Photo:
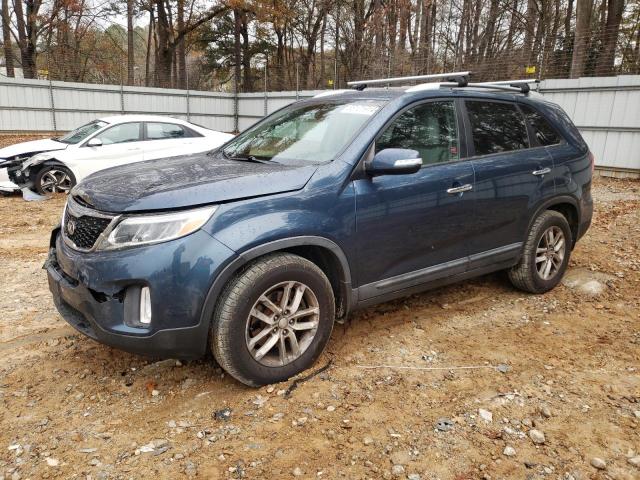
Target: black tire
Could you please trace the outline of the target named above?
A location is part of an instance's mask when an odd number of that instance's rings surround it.
[[[508,271],[509,279],[516,288],[531,293],[543,293],[552,289],[561,281],[569,262],[573,240],[571,230],[566,218],[560,212],[548,210],[538,216],[531,227],[525,243],[522,256],[518,264],[513,267]],[[538,270],[536,261],[537,251],[543,235],[552,227],[560,228],[564,236],[564,255],[555,272],[550,278],[544,279]]]
[[[216,360],[223,369],[240,382],[253,387],[284,381],[310,367],[324,350],[332,331],[335,317],[335,301],[331,284],[321,269],[313,263],[296,255],[285,253],[278,253],[265,256],[251,263],[231,280],[222,292],[214,313],[210,334],[211,349]],[[317,302],[319,312],[315,318],[317,322],[315,333],[299,357],[284,365],[266,365],[257,360],[250,350],[249,344],[250,313],[260,297],[271,288],[286,282],[300,282],[310,290]]]
[[[67,193],[76,185],[76,180],[71,170],[64,166],[56,164],[52,165],[47,165],[40,169],[37,173],[34,180],[34,190],[41,195],[51,195],[55,193]],[[68,180],[63,183],[65,184],[54,185],[53,188],[47,187],[45,183],[50,175],[62,178],[64,174]]]

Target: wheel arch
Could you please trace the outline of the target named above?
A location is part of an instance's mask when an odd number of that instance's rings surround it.
[[[29,165],[29,179],[33,189],[37,189],[36,182],[37,178],[40,173],[45,169],[51,167],[62,167],[69,171],[73,185],[77,185],[77,175],[73,168],[63,161],[54,157],[49,159],[36,163]]]
[[[559,212],[566,218],[571,230],[572,236],[572,243],[571,248],[573,249],[576,243],[580,222],[580,214],[579,203],[577,199],[571,196],[565,195],[549,199],[538,206],[534,214],[529,221],[527,228],[527,232],[530,230],[532,225],[540,214],[547,210],[551,210]]]
[[[316,264],[327,276],[332,286],[336,300],[336,318],[343,318],[348,314],[353,304],[351,284],[351,272],[347,258],[342,249],[333,241],[323,237],[311,236],[300,236],[281,239],[266,243],[239,253],[237,257],[229,263],[215,279],[207,294],[201,315],[201,323],[209,326],[221,293],[229,281],[239,272],[251,262],[266,255],[279,252],[296,254]]]

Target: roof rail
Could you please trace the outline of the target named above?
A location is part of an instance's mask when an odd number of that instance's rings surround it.
[[[445,80],[457,84],[457,86],[462,87],[466,86],[468,83],[470,73],[469,71],[455,72],[436,74],[401,77],[388,78],[365,80],[351,81],[346,84],[358,90],[364,90],[367,86],[372,85],[400,83],[422,80]]]

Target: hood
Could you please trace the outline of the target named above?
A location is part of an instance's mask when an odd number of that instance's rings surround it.
[[[100,171],[86,178],[72,190],[71,194],[82,202],[102,211],[115,213],[175,209],[292,191],[303,188],[318,166],[290,166],[273,163],[263,164],[225,159],[205,153],[136,163]]]
[[[0,149],[0,159],[4,159],[16,156],[17,155],[23,155],[27,154],[30,156],[34,154],[46,151],[63,150],[68,146],[67,144],[55,141],[51,139],[41,139],[14,144]]]

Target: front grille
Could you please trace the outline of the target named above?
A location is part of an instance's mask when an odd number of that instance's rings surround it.
[[[99,236],[103,233],[110,223],[112,219],[110,218],[87,215],[74,215],[69,207],[66,208],[64,222],[64,236],[68,239],[79,249],[88,250],[94,246]]]

